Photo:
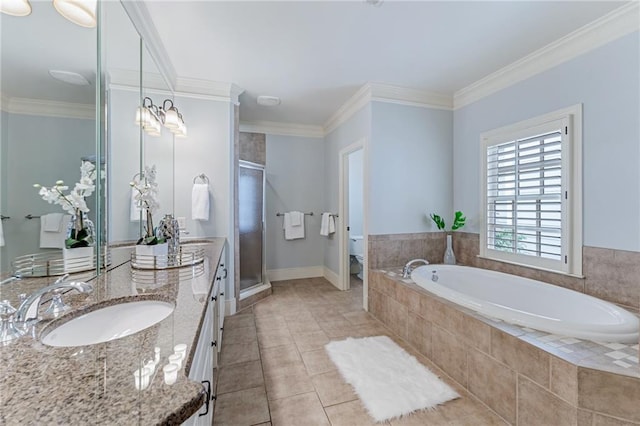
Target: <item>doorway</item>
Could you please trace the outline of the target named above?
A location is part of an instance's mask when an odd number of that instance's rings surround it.
[[[239,161],[238,191],[239,264],[240,278],[240,298],[243,293],[249,291],[263,284],[265,280],[264,211],[264,195],[265,181],[264,166],[246,161]]]
[[[366,257],[367,239],[365,229],[365,216],[364,207],[365,203],[364,184],[365,173],[364,148],[364,141],[360,140],[340,151],[339,158],[340,170],[339,177],[340,181],[339,214],[342,219],[343,231],[340,235],[339,253],[340,261],[340,286],[342,290],[364,291],[366,279]],[[366,296],[363,302],[366,306]]]

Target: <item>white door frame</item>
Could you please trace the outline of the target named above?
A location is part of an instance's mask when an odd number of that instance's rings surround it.
[[[367,214],[366,202],[367,198],[365,180],[367,175],[366,146],[365,139],[361,139],[340,150],[339,155],[339,223],[341,227],[339,234],[339,289],[348,290],[350,286],[349,240],[349,233],[347,229],[349,222],[349,204],[348,200],[349,192],[349,163],[348,158],[351,153],[363,149],[363,214],[363,245],[365,252],[365,261],[363,267],[363,281],[364,295],[363,300],[364,308],[367,309],[367,258],[366,253],[368,245],[367,230],[366,226],[367,222],[366,218]]]

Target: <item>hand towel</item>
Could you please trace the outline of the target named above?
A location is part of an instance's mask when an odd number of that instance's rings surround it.
[[[59,232],[53,232],[45,231],[45,225],[46,215],[42,215],[40,219],[40,248],[65,248],[65,243],[66,233],[69,222],[71,219],[71,215],[63,215],[62,222],[61,220],[62,225]]]
[[[209,188],[208,184],[204,183],[197,183],[193,185],[192,192],[192,219],[194,220],[209,221]]]
[[[138,202],[135,197],[139,194],[138,190],[132,187],[131,186],[130,202],[131,200],[130,213],[130,221],[134,222],[136,221],[140,221],[141,207],[139,206],[139,202]]]
[[[292,214],[288,212],[284,214],[283,228],[285,236],[285,240],[301,239],[305,237],[304,232],[304,216],[302,216],[301,225],[297,226],[292,226]]]
[[[335,222],[332,214],[328,212],[322,213],[321,224],[320,235],[324,236],[328,236],[331,234],[335,233]]]
[[[41,221],[43,222],[44,232],[60,232],[62,229],[62,220],[64,215],[61,213],[51,213],[42,216]]]
[[[291,222],[291,226],[301,226],[303,222],[304,215],[302,212],[296,211],[292,211],[290,212]]]
[[[0,247],[3,247],[5,244],[4,236],[3,231],[2,220],[0,220]]]

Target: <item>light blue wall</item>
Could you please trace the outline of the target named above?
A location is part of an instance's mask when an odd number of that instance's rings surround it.
[[[337,213],[339,205],[339,154],[342,149],[361,140],[369,141],[371,133],[371,104],[369,103],[330,133],[325,136],[325,147],[324,156],[325,160],[324,185],[324,201],[325,211]],[[339,270],[339,243],[340,233],[344,231],[340,217],[336,222],[336,233],[329,237],[324,237],[324,266],[337,274]]]
[[[266,135],[266,186],[265,190],[266,200],[266,265],[268,270],[317,266],[322,266],[324,238],[319,235],[320,225],[320,214],[323,210],[324,190],[324,140],[320,138],[309,138],[293,136]],[[284,217],[277,217],[275,213],[289,211],[313,212],[315,216],[305,216],[305,239],[285,240],[282,227]]]
[[[639,33],[636,32],[482,99],[454,112],[454,206],[467,214],[468,232],[479,232],[479,176],[480,134],[485,131],[530,118],[579,103],[583,103],[583,191],[584,245],[627,250],[640,251],[640,95]]]
[[[363,152],[363,148],[350,154],[348,158],[349,184],[348,194],[349,196],[349,220],[350,236],[363,236],[363,204],[364,174],[363,163],[364,159]]]
[[[436,212],[446,218],[452,216],[452,137],[453,115],[451,111],[378,102],[372,102],[372,135],[369,147],[369,235],[424,232],[434,229],[425,213]]]

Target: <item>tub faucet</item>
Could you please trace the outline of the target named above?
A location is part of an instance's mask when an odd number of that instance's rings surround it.
[[[83,282],[73,282],[65,281],[69,274],[66,274],[58,279],[52,284],[36,291],[27,297],[19,306],[15,313],[15,322],[23,324],[32,319],[37,319],[40,301],[43,295],[50,292],[54,292],[65,289],[74,289],[81,293],[90,293],[94,290],[91,284]]]
[[[426,265],[430,264],[427,260],[421,259],[413,259],[404,265],[402,274],[403,278],[409,278],[410,275],[414,268],[411,266],[414,264],[420,262]]]

